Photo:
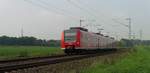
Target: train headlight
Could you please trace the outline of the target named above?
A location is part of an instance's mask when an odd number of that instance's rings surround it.
[[[79,45],[81,43],[78,42],[75,44]]]

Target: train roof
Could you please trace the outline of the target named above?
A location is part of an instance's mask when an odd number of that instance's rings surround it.
[[[103,34],[99,33],[94,33],[98,35],[105,36]]]
[[[105,37],[110,37],[107,35],[105,35]]]
[[[88,32],[88,29],[81,27],[70,27],[70,29],[77,29]]]
[[[111,39],[116,39],[113,37],[111,37]]]
[[[88,29],[81,27],[70,27],[70,29],[77,29],[88,32]],[[113,37],[110,37],[108,35],[104,35],[100,33],[93,33],[95,34],[103,36],[108,38],[109,37],[109,38],[114,39]]]

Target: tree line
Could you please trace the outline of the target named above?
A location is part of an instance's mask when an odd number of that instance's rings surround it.
[[[128,40],[130,39],[121,39],[120,41],[124,47],[132,47],[136,45],[145,45],[150,46],[150,40],[144,40],[134,39]]]
[[[16,45],[29,46],[46,46],[55,47],[59,47],[60,45],[60,40],[48,40],[38,39],[34,37],[25,36],[23,37],[13,37],[5,36],[1,36],[0,39],[0,45]]]
[[[30,46],[45,46],[56,47],[60,47],[60,40],[50,40],[38,39],[34,37],[25,36],[23,37],[13,37],[5,36],[1,36],[0,39],[0,45],[15,45]],[[125,39],[121,39],[119,42],[120,45],[126,47],[131,47],[135,45],[150,45],[150,40],[142,40],[142,41],[137,39],[135,40],[131,39],[133,40]]]

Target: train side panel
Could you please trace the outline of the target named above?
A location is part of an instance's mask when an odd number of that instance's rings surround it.
[[[103,35],[98,35],[94,33],[84,32],[86,31],[80,31],[80,35],[81,33],[80,38],[80,47],[76,48],[79,49],[108,49],[113,48],[114,44],[113,46],[114,40],[108,37],[102,36]]]

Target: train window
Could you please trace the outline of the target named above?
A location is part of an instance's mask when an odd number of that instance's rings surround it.
[[[68,42],[72,42],[76,41],[76,31],[74,30],[66,30],[65,33],[65,41]]]

